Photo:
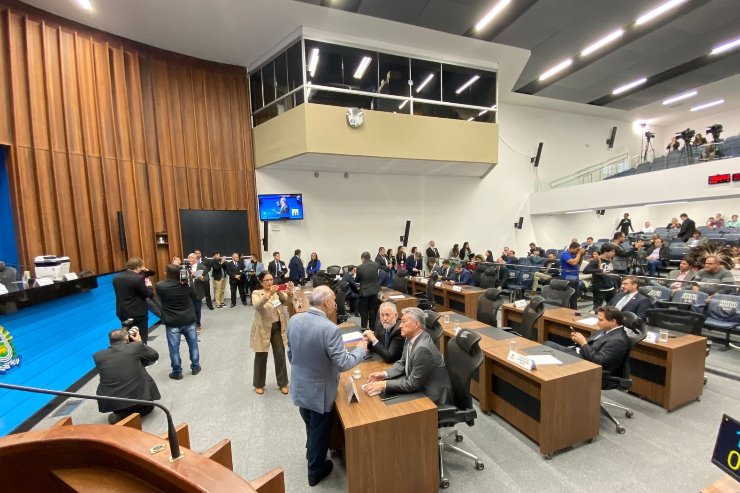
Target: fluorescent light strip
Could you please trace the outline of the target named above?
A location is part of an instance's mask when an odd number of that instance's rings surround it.
[[[649,204],[645,204],[645,207],[671,205],[688,203],[688,201],[671,201],[673,202],[655,203]]]
[[[718,46],[713,49],[710,54],[713,55],[717,55],[731,50],[739,46],[740,46],[740,38],[735,40]]]
[[[674,8],[681,4],[686,2],[686,0],[670,0],[650,11],[649,11],[637,18],[635,25],[640,25],[645,23],[661,15],[669,10]]]
[[[474,117],[469,117],[467,121],[471,121],[474,120]]]
[[[401,109],[402,109],[408,104],[409,100],[406,100],[404,101],[400,104],[398,108]]]
[[[585,210],[569,211],[565,213],[567,214],[571,214],[586,213],[595,211],[592,209],[588,209],[590,210]]]
[[[691,108],[690,111],[694,112],[722,104],[726,101],[724,99],[720,99],[711,102],[694,107]]]
[[[308,65],[308,71],[312,78],[315,73],[319,59],[319,48],[313,48],[310,53]]]
[[[90,0],[78,0],[78,2],[81,8],[82,8],[89,11],[93,10],[93,7]]]
[[[563,70],[571,65],[573,60],[571,59],[567,59],[553,67],[548,70],[539,76],[539,81],[543,81],[549,78],[559,72]]]
[[[433,79],[435,74],[434,73],[430,73],[424,81],[420,84],[416,90],[417,94],[418,93],[423,90],[426,85]]]
[[[647,82],[647,78],[642,78],[619,87],[613,90],[612,95],[618,95],[643,84]]]
[[[456,94],[459,94],[478,80],[480,77],[479,75],[475,75],[469,80],[464,84],[461,86],[456,90]]]
[[[583,57],[587,56],[597,50],[621,37],[624,33],[623,29],[619,29],[599,40],[587,47],[581,52],[581,56]]]
[[[483,110],[478,113],[478,116],[481,116],[485,114],[490,110],[487,109],[485,110]]]
[[[486,27],[512,0],[500,0],[475,26],[475,30],[479,31]]]
[[[687,99],[697,95],[699,91],[693,90],[670,98],[663,101],[662,105],[669,105],[673,103]]]
[[[354,78],[358,79],[362,79],[368,67],[372,60],[372,58],[368,56],[364,56],[360,62],[354,74]]]

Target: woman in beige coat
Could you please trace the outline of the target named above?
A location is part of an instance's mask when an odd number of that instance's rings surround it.
[[[264,270],[257,276],[262,288],[253,291],[251,296],[252,304],[255,310],[255,317],[252,329],[251,340],[251,347],[255,351],[253,385],[257,394],[263,395],[265,386],[267,359],[270,346],[272,346],[277,382],[283,395],[288,393],[288,380],[285,356],[285,346],[287,342],[286,330],[288,317],[285,306],[293,300],[293,284],[289,282],[285,291],[279,291],[277,286],[273,284],[273,275]]]

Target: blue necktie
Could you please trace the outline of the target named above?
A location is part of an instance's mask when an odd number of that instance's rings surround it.
[[[387,349],[388,348],[390,340],[390,338],[391,330],[385,330],[384,339],[384,345]]]

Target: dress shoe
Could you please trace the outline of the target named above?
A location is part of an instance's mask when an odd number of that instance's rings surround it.
[[[211,304],[212,305],[207,305],[209,310],[214,310],[214,306]]]
[[[198,368],[192,369],[192,375],[198,375],[201,371],[201,367],[196,367]]]
[[[243,301],[242,304],[244,306],[248,306],[248,303],[245,301]]]
[[[287,395],[289,392],[289,388],[287,387],[282,387],[281,386],[280,391],[283,395]]]
[[[258,388],[255,388],[255,392],[259,395],[263,395],[264,393],[264,388],[260,387],[256,387]]]
[[[321,472],[317,477],[313,479],[309,479],[308,482],[311,487],[315,486],[331,473],[333,469],[333,463],[331,460],[327,460],[324,464],[323,468]]]
[[[168,375],[170,379],[177,380],[182,380],[183,378],[183,377],[182,373],[171,373]]]
[[[230,307],[232,308],[236,306],[236,304],[231,304]]]

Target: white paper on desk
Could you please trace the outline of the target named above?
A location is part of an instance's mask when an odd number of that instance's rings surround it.
[[[405,296],[401,294],[402,295],[390,295],[389,298],[392,299],[404,299],[405,297]]]
[[[537,366],[546,365],[561,365],[563,362],[551,355],[528,355],[534,361]]]
[[[342,335],[343,342],[345,343],[357,341],[363,338],[361,332],[357,331],[352,331],[354,332],[347,333]]]
[[[596,326],[598,322],[598,318],[594,317],[590,317],[576,321],[579,323],[586,325]]]

